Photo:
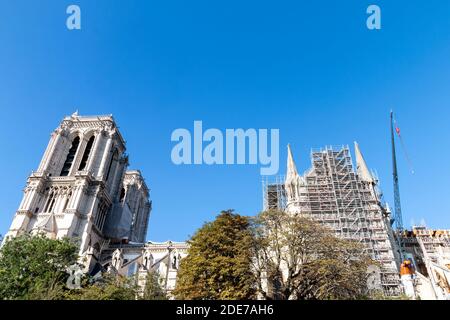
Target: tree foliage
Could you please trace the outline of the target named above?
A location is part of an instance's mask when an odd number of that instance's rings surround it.
[[[142,296],[142,300],[167,300],[167,296],[165,291],[162,287],[159,281],[159,276],[157,272],[153,271],[150,271],[147,273],[146,284],[144,288]]]
[[[265,299],[355,299],[363,297],[367,290],[366,279],[366,272],[369,265],[374,263],[364,252],[364,248],[359,243],[338,238],[327,229],[314,221],[300,216],[277,211],[267,211],[262,213],[254,219],[252,226],[253,233],[252,252],[252,265],[257,278],[258,293]]]
[[[253,219],[244,217],[229,210],[218,215],[214,221],[204,224],[189,241],[188,256],[180,262],[176,288],[172,293],[177,299],[206,299],[213,300],[252,299],[258,296],[267,299],[347,299],[370,298],[367,294],[367,267],[374,263],[364,252],[364,247],[359,243],[338,238],[330,231],[319,224],[302,216],[275,211],[263,212]],[[0,299],[59,299],[82,300],[134,300],[139,298],[147,300],[163,299],[167,298],[159,283],[158,275],[154,272],[149,272],[146,285],[140,296],[135,277],[128,278],[107,273],[95,281],[87,276],[83,277],[81,289],[67,289],[66,282],[69,275],[66,268],[78,262],[77,246],[67,239],[53,240],[41,235],[22,235],[7,241],[0,250]]]
[[[64,289],[65,283],[68,277],[66,270],[68,266],[75,264],[77,260],[77,247],[67,239],[53,240],[41,235],[32,236],[28,235],[22,235],[12,239],[8,239],[1,249],[0,254],[0,299],[59,299]]]
[[[69,289],[66,285],[69,275],[67,268],[77,263],[78,258],[76,245],[66,238],[54,240],[41,235],[30,235],[26,234],[8,240],[0,250],[0,299],[35,300],[134,300],[137,296],[137,288],[133,279],[104,274],[100,280],[96,282],[87,276],[83,277],[81,289]]]
[[[254,285],[254,276],[251,270],[250,245],[252,241],[248,218],[236,214],[231,210],[220,213],[213,222],[207,223],[199,229],[189,242],[188,256],[181,261],[177,282],[177,286],[173,293],[177,299],[206,299],[210,300],[221,299],[227,300],[240,299],[249,299],[254,297],[255,290]]]
[[[66,292],[63,299],[72,300],[136,300],[138,296],[138,288],[134,278],[129,278],[120,276],[116,276],[105,273],[102,277],[102,279],[94,283],[90,283],[89,279],[85,279],[81,289],[74,289]]]

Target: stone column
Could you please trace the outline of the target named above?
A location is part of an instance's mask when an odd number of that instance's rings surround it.
[[[67,200],[68,202],[68,196],[67,191],[65,191],[61,193],[61,194],[58,198],[58,205],[56,213],[64,213],[64,207],[66,203]]]
[[[70,168],[69,176],[73,175],[74,174],[78,171],[78,167],[80,162],[80,156],[81,150],[83,150],[86,143],[82,134],[79,138],[80,138],[80,142],[77,149],[73,160],[71,170]]]
[[[24,192],[23,195],[22,200],[19,206],[19,210],[24,210],[26,206],[27,201],[29,196],[29,193],[30,189],[28,185],[23,191]]]
[[[72,165],[71,172],[69,175],[77,173],[83,156],[88,142],[83,133],[82,137],[80,137],[80,143],[76,152]]]
[[[101,143],[102,138],[103,134],[102,131],[99,131],[96,135],[94,145],[91,151],[91,154],[88,160],[87,171],[93,173],[91,172],[93,164],[95,163],[95,159],[97,158],[98,149]]]
[[[52,135],[52,137],[48,147],[41,163],[39,167],[38,171],[41,172],[47,171],[51,163],[51,161],[55,153],[56,148],[58,145],[61,138],[61,130],[56,130]]]
[[[24,191],[24,195],[23,200],[19,208],[19,210],[28,210],[34,212],[35,208],[38,204],[39,199],[40,200],[42,196],[40,192],[42,187],[42,181],[36,182],[37,181],[32,181],[31,183],[30,181]]]
[[[112,142],[112,137],[111,133],[108,137],[107,143],[104,151],[102,160],[99,168],[98,175],[99,177],[103,177],[106,164],[109,159],[108,154],[109,156]]]
[[[29,187],[27,192],[26,195],[27,199],[24,203],[22,208],[21,209],[25,210],[29,210],[33,209],[31,207],[32,201],[37,191],[35,187]]]
[[[79,210],[79,205],[81,201],[86,188],[85,185],[81,184],[78,184],[76,187],[74,192],[72,196],[72,200],[70,206],[71,209]]]

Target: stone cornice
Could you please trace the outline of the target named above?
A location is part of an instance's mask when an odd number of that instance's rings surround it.
[[[125,141],[119,131],[114,119],[112,115],[86,116],[73,115],[64,118],[61,123],[59,128],[63,130],[89,129],[91,128],[96,129],[100,129],[108,133],[108,132],[113,136],[117,136],[117,139],[120,141],[122,149],[125,150]]]
[[[16,210],[16,215],[25,215],[31,218],[33,215],[33,213],[29,210],[18,210],[17,212]]]
[[[64,213],[62,214],[72,214],[81,219],[85,219],[86,217],[87,216],[83,214],[76,209],[66,209]]]

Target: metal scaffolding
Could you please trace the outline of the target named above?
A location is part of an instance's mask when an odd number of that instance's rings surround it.
[[[400,281],[395,253],[396,249],[387,211],[380,202],[381,195],[377,188],[377,181],[375,177],[372,183],[365,181],[359,177],[353,166],[349,146],[329,147],[311,151],[312,166],[302,177],[302,182],[293,196],[286,192],[283,177],[277,177],[273,183],[263,182],[264,198],[264,209],[278,209],[294,213],[299,213],[314,220],[318,221],[333,231],[338,237],[357,241],[363,243],[366,251],[373,259],[380,262],[381,268],[380,280],[383,291],[389,295],[399,295],[401,291]]]
[[[284,176],[277,176],[274,180],[270,180],[267,176],[262,180],[263,190],[263,206],[264,210],[279,210],[283,211],[286,207],[286,194],[284,184],[284,180],[285,180]]]

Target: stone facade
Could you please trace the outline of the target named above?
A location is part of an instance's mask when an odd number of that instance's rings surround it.
[[[148,189],[140,171],[127,171],[128,157],[125,152],[126,148],[124,140],[112,116],[80,116],[76,113],[65,118],[52,134],[47,148],[37,170],[29,176],[22,200],[5,239],[24,233],[43,233],[52,238],[68,237],[77,240],[79,245],[79,254],[88,271],[95,269],[98,265],[102,251],[112,243],[133,241],[144,242],[151,208]]]
[[[178,270],[180,261],[187,256],[188,245],[183,242],[177,242],[167,241],[162,243],[150,242],[144,244],[136,243],[120,244],[110,245],[108,249],[104,250],[102,256],[103,266],[112,273],[116,273],[125,276],[135,276],[139,287],[143,290],[147,282],[147,278],[148,272],[155,272],[158,276],[161,287],[171,296],[171,292],[175,289]]]
[[[412,298],[423,300],[450,300],[450,230],[435,230],[429,229],[423,226],[417,226],[408,231],[404,231],[402,235],[402,241],[404,245],[404,251],[405,258],[409,259],[412,263],[414,272],[412,277],[406,278],[407,281],[412,283],[412,291],[408,295]]]

